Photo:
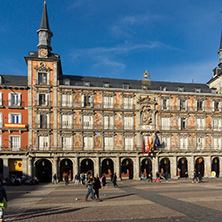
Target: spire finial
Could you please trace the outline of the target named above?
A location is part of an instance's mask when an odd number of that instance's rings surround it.
[[[46,0],[44,0],[44,4],[46,4]]]

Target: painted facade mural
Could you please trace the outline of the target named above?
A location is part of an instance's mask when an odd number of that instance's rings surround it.
[[[122,134],[116,134],[114,138],[114,148],[119,150],[123,148],[123,138]]]
[[[102,149],[102,136],[101,135],[97,135],[96,137],[95,135],[94,145],[95,149]]]
[[[123,125],[122,127],[122,114],[120,113],[116,113],[115,117],[114,118],[114,124],[116,129],[122,129]]]
[[[102,129],[102,122],[103,124],[102,118],[102,114],[103,113],[99,112],[95,114],[94,117],[94,127],[98,129]]]
[[[74,148],[81,149],[82,149],[82,135],[78,134],[75,134],[74,137]]]

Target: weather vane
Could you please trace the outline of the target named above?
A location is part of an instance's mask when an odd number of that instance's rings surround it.
[[[143,74],[142,85],[146,85],[147,86],[151,85],[151,81],[150,76],[151,76],[149,72],[146,70]]]

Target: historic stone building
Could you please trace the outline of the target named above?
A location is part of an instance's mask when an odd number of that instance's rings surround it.
[[[70,180],[77,172],[105,174],[109,176],[110,172],[116,172],[119,178],[139,179],[142,172],[159,171],[167,172],[172,178],[176,178],[179,170],[181,178],[187,176],[192,177],[195,169],[206,177],[210,177],[213,170],[218,177],[222,176],[221,130],[222,110],[221,100],[222,64],[222,44],[218,53],[220,59],[219,66],[214,70],[212,79],[206,84],[151,81],[145,77],[150,76],[146,71],[144,81],[67,75],[62,73],[60,56],[52,52],[51,41],[52,33],[49,26],[46,3],[44,3],[42,18],[40,28],[37,32],[39,37],[38,51],[31,52],[25,58],[28,69],[28,77],[16,76],[1,76],[2,80],[10,79],[10,81],[1,82],[0,97],[4,100],[0,104],[0,113],[9,113],[14,112],[22,113],[22,119],[19,123],[25,124],[25,128],[3,125],[12,122],[1,116],[1,164],[0,170],[3,176],[18,172],[31,176],[36,176],[42,181],[50,181],[54,172],[62,179],[65,173],[69,174]],[[8,96],[11,90],[25,93],[20,107],[3,106],[3,102],[11,101]],[[14,134],[20,136],[16,143],[16,149],[7,144]],[[22,165],[22,170],[9,170],[11,160]],[[148,143],[154,144],[149,153],[143,153],[142,148],[147,148]],[[156,136],[160,141],[160,146],[154,146]],[[20,138],[24,135],[24,140]]]

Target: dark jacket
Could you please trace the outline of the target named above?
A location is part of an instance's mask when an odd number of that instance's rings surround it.
[[[3,196],[6,200],[7,201],[8,201],[6,192],[4,187],[0,185],[0,189],[2,189],[3,195]]]
[[[101,184],[99,178],[97,177],[98,178],[94,178],[94,183],[93,188],[96,189],[100,189],[101,188]]]

